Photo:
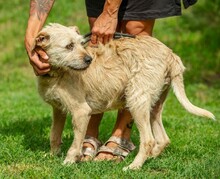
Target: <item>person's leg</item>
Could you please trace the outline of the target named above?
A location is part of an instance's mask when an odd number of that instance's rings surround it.
[[[86,148],[89,148],[91,152],[92,149],[92,153],[91,155],[95,154],[97,152],[94,149],[99,146],[94,147],[96,146],[93,145],[98,145],[96,141],[97,138],[98,140],[99,127],[101,120],[103,116],[103,113],[100,114],[92,115],[87,128],[86,135],[87,137],[85,139],[83,144],[84,156],[82,160],[90,160],[91,158],[91,156],[86,152]],[[92,17],[88,18],[88,19],[90,27],[90,30],[93,26],[94,23],[96,19],[97,18],[93,18]],[[89,141],[88,139],[89,137]],[[91,141],[92,139],[92,143]]]
[[[92,115],[89,123],[88,126],[87,130],[86,135],[87,136],[98,139],[99,127],[101,120],[103,116],[103,113],[101,114]],[[130,130],[125,130],[126,124],[120,122],[125,120],[120,117],[120,120],[117,120],[117,124],[119,122],[121,123],[115,125],[115,127],[113,131],[115,137],[116,136],[120,137],[122,136],[122,132],[126,132],[125,138],[128,139],[130,138]],[[88,141],[90,140],[85,140],[85,142],[83,144],[83,148],[89,148],[94,149],[94,144]],[[96,19],[97,18],[89,17],[88,19],[90,27],[91,30],[92,28],[94,23]],[[132,117],[128,117],[126,116],[131,114],[129,112],[125,112],[128,114],[122,115],[126,118],[124,119],[129,119]],[[92,157],[91,156],[85,155],[83,159],[84,160],[88,160]],[[121,116],[120,113],[119,116]],[[120,128],[117,127],[120,126]],[[93,140],[92,138],[91,140]]]
[[[80,160],[85,161],[91,160],[94,156],[95,156],[97,151],[101,144],[100,140],[99,142],[98,139],[99,127],[103,114],[103,113],[100,114],[92,115],[89,122],[87,129],[85,138],[83,144],[83,158]]]
[[[152,36],[153,29],[155,21],[156,20],[147,20],[143,21],[122,21],[122,23],[120,25],[121,29],[120,30],[121,32],[130,34],[135,35],[148,35]],[[113,136],[123,139],[130,140],[131,131],[131,127],[133,122],[130,112],[124,109],[125,110],[120,110],[118,113],[117,121],[113,130],[112,135]],[[98,160],[105,160],[105,159],[109,160],[114,158],[114,155],[113,157],[112,153],[101,151],[103,152],[99,152],[95,159]],[[108,142],[106,145],[107,147],[111,148],[115,148],[119,145],[117,143],[113,142]]]
[[[124,33],[126,33],[134,35],[148,35],[152,36],[153,30],[154,25],[155,21],[153,18],[152,20],[138,21],[122,21],[121,30]]]
[[[133,121],[130,112],[125,109],[121,109],[123,110],[118,110],[118,114],[116,123],[113,130],[111,138],[114,137],[115,137],[119,139],[121,140],[117,140],[114,141],[114,139],[110,141],[105,144],[106,147],[112,149],[112,151],[118,147],[118,143],[122,140],[125,140],[130,141],[131,129],[132,129]],[[118,157],[118,158],[113,155],[112,152],[108,152],[107,150],[101,150],[95,158],[95,160],[107,160],[116,159],[120,159],[120,157]]]

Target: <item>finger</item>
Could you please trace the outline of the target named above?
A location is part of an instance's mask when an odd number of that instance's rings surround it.
[[[34,72],[36,76],[39,76],[47,74],[50,70],[51,69],[40,70],[34,66],[33,65]]]
[[[114,34],[110,34],[109,37],[109,41],[113,39]]]
[[[91,47],[98,47],[98,45],[96,44],[91,43],[91,41],[87,44]]]
[[[104,38],[102,36],[98,36],[97,40],[97,44],[99,41],[99,43],[103,43],[104,42]]]
[[[40,70],[49,69],[50,67],[49,63],[45,63],[41,61],[37,54],[36,53],[28,59],[30,59],[30,61],[31,65]]]
[[[91,36],[91,43],[93,44],[97,44],[97,39],[98,41],[97,36],[98,35],[93,34]]]
[[[105,35],[103,38],[103,44],[106,44],[110,41],[109,36],[110,35]]]
[[[45,51],[41,48],[40,47],[36,47],[35,50],[36,53],[45,61],[47,61],[49,58]]]
[[[50,70],[50,66],[46,66],[50,64],[39,62],[41,63],[36,65],[36,62],[30,61],[31,64],[33,68],[35,73],[37,76],[47,74]]]
[[[41,57],[39,58],[42,63],[50,63],[47,61],[49,60]]]

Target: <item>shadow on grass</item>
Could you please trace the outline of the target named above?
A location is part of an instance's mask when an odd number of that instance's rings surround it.
[[[12,137],[15,143],[17,139],[22,139],[22,143],[21,144],[25,149],[33,151],[40,151],[49,152],[50,150],[50,140],[49,142],[51,123],[51,118],[52,117],[48,116],[40,119],[27,119],[12,121],[6,124],[1,124],[0,127],[0,133],[3,138]],[[66,134],[63,138],[63,141],[65,141],[65,145],[62,146],[63,150],[65,150],[66,151],[71,144],[73,138],[72,134],[71,123],[70,125],[68,121],[65,128],[67,128]]]

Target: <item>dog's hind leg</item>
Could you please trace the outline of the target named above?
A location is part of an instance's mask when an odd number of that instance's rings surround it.
[[[82,150],[81,152],[84,136],[85,138],[86,131],[91,115],[91,108],[86,104],[82,105],[79,105],[76,110],[75,108],[72,112],[71,110],[73,127],[74,135],[74,139],[72,144],[67,153],[67,155],[64,161],[64,164],[71,164],[81,160],[82,154]]]
[[[58,154],[60,153],[60,149],[62,142],[62,138],[61,140],[62,133],[64,126],[66,118],[66,113],[59,109],[55,107],[53,107],[53,120],[51,130],[50,139],[51,153],[54,154]]]
[[[131,113],[135,123],[139,131],[140,138],[140,142],[139,151],[134,160],[128,167],[123,168],[123,170],[132,169],[137,169],[141,168],[141,167],[149,156],[150,156],[150,153],[155,144],[155,141],[151,130],[150,119],[150,105],[147,101],[147,105],[146,103],[142,104],[140,104],[134,108],[129,109]],[[142,97],[145,98],[146,100],[146,97]]]
[[[167,88],[162,94],[157,102],[153,108],[151,112],[151,126],[156,143],[154,147],[151,152],[151,155],[154,157],[158,156],[163,150],[170,142],[168,135],[167,135],[162,122],[162,116],[163,104],[169,91],[169,88]]]

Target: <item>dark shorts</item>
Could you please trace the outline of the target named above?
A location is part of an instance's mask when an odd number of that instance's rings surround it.
[[[120,20],[140,20],[155,19],[167,17],[172,16],[176,16],[181,15],[181,0],[123,0],[121,5],[120,8],[118,18]],[[86,4],[87,14],[88,17],[93,17],[97,18],[101,13],[102,12],[105,1],[106,0],[86,0]],[[186,8],[196,3],[197,0],[183,0],[184,7]]]

